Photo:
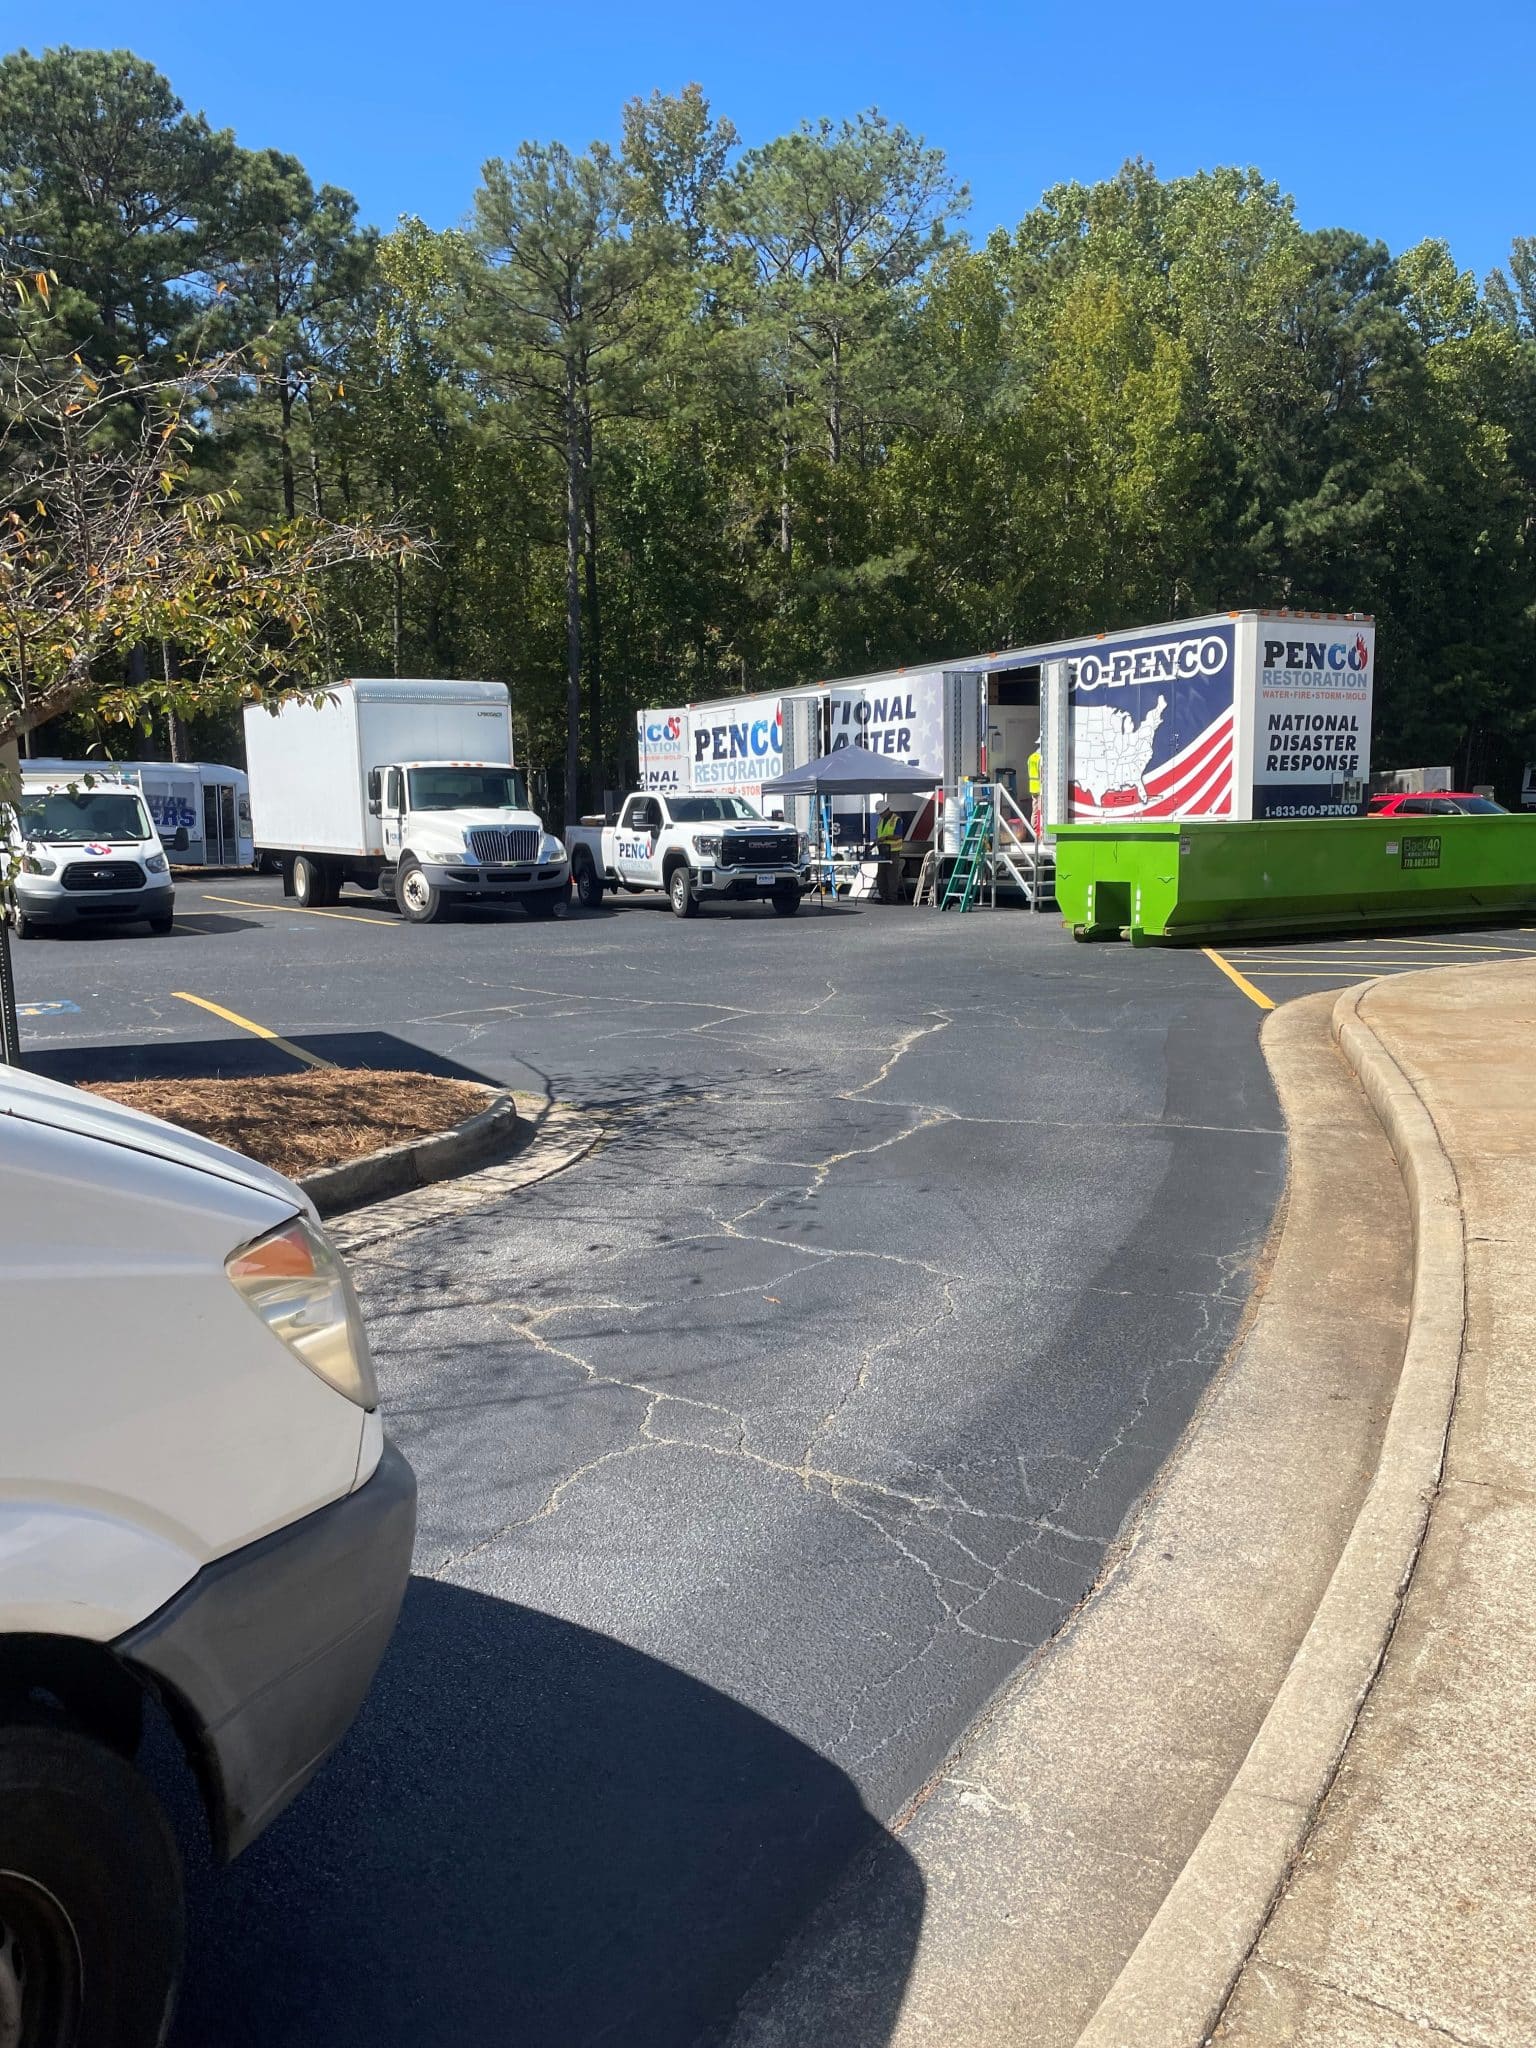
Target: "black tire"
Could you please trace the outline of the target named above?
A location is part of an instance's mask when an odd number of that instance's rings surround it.
[[[167,2031],[181,1964],[183,1941],[182,1875],[175,1840],[158,1800],[133,1765],[102,1745],[67,1729],[25,1725],[0,1731],[0,2028],[8,1995],[21,2007],[20,2039],[39,2048],[158,2048]]]
[[[27,914],[14,899],[6,912],[12,934],[19,940],[30,940],[39,936],[41,929],[39,922]]]
[[[446,908],[441,890],[429,882],[418,862],[407,855],[399,864],[396,874],[396,899],[402,915],[409,923],[422,924],[438,921],[444,916]]]
[[[587,909],[595,909],[601,906],[606,891],[603,877],[590,858],[583,861],[575,876],[576,893],[582,906]]]
[[[301,854],[295,857],[293,864],[293,895],[300,908],[322,907],[328,901],[326,872],[319,862]]]
[[[691,873],[686,863],[679,863],[669,875],[667,884],[670,906],[675,916],[686,919],[695,915],[697,904],[692,888]]]
[[[150,932],[154,935],[168,935],[173,931],[174,921],[174,913],[168,913],[150,917],[148,921]]]
[[[522,900],[525,913],[530,919],[545,921],[554,918],[562,906],[559,892],[548,892],[537,896],[526,896]]]
[[[777,914],[787,917],[796,915],[800,907],[801,899],[801,891],[798,884],[776,886],[771,897],[773,909]]]

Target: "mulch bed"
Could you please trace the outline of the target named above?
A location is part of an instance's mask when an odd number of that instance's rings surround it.
[[[83,1084],[90,1091],[209,1137],[292,1177],[442,1131],[485,1109],[489,1099],[486,1090],[474,1084],[411,1072],[337,1069],[270,1078],[126,1081]]]

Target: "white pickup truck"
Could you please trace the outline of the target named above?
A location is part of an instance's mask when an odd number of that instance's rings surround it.
[[[626,799],[616,824],[588,818],[566,834],[570,871],[581,903],[590,909],[601,903],[606,888],[630,892],[665,891],[676,916],[689,918],[702,901],[768,899],[778,914],[790,917],[798,910],[804,884],[805,848],[795,826],[763,818],[751,803],[736,795],[636,793]]]

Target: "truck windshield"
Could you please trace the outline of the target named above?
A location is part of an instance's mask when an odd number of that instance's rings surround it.
[[[523,810],[527,808],[526,786],[522,774],[510,768],[430,767],[408,770],[410,808],[414,811],[467,809],[486,810]]]
[[[745,799],[729,795],[669,799],[669,806],[674,822],[693,823],[748,820],[761,821],[761,813]]]
[[[121,791],[92,790],[81,787],[75,790],[23,791],[19,806],[22,832],[26,838],[47,842],[144,841],[150,837],[150,826],[138,796]]]

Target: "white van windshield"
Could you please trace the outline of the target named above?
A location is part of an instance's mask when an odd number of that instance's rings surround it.
[[[487,810],[524,810],[527,804],[523,775],[509,768],[467,768],[435,767],[408,770],[410,807],[414,811],[466,809]]]
[[[24,837],[45,842],[144,841],[151,837],[151,829],[139,796],[120,790],[88,789],[82,786],[74,790],[23,791],[18,808]]]

